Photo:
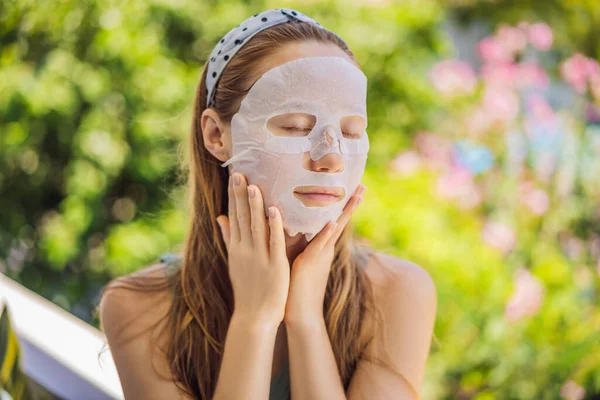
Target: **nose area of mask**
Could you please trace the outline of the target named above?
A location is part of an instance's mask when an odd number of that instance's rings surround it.
[[[326,155],[330,153],[335,153],[341,155],[339,148],[339,141],[336,134],[335,135],[335,130],[331,127],[327,127],[322,134],[318,136],[309,153],[312,160],[315,161],[320,159]]]

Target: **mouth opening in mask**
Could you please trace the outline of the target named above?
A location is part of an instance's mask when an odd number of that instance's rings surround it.
[[[294,196],[303,203],[306,207],[321,207],[333,204],[342,201],[345,195],[345,190],[343,187],[323,186],[298,186],[294,188]]]

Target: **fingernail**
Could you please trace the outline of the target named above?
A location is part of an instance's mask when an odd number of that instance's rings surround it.
[[[239,187],[241,180],[238,174],[234,175],[234,183],[237,187],[238,185]]]
[[[360,194],[362,194],[366,189],[366,187],[363,183],[362,186],[360,190]]]
[[[360,196],[358,201],[357,204],[358,206],[360,204],[363,199],[363,198],[364,197]]]
[[[255,196],[255,188],[251,186],[249,187],[248,188],[248,193],[250,198],[254,198]]]
[[[269,207],[269,215],[272,219],[273,218],[275,217],[275,211],[273,207]]]

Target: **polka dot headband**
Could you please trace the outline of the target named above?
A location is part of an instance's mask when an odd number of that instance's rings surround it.
[[[256,34],[261,31],[272,26],[293,21],[299,21],[311,23],[323,29],[321,25],[313,19],[296,10],[285,8],[268,10],[250,17],[224,35],[212,52],[206,78],[207,96],[207,107],[212,107],[217,84],[222,73],[228,63],[247,40],[251,38]]]

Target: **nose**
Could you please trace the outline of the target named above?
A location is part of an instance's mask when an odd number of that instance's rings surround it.
[[[333,138],[330,134],[328,130],[326,133],[326,137],[329,144],[330,146],[333,142]]]
[[[318,172],[336,173],[342,171],[344,167],[344,163],[343,159],[340,154],[334,153],[329,153],[317,160],[313,160],[310,156],[310,151],[306,151],[308,152],[304,152],[303,157],[302,163],[304,168],[311,171]],[[328,130],[326,133],[326,138],[330,146],[334,142],[334,138],[330,134]]]

